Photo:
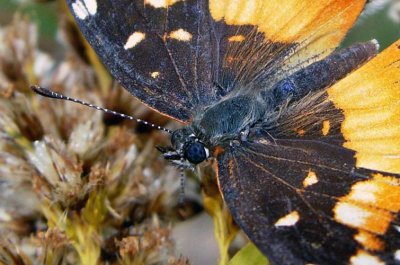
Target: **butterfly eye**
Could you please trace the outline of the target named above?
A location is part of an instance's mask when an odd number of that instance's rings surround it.
[[[191,143],[185,150],[184,155],[186,159],[190,162],[194,164],[198,164],[205,160],[207,157],[207,152],[205,147],[204,144],[203,144],[199,142],[193,142],[195,143]]]

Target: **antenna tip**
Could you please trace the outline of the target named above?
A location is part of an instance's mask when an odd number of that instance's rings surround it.
[[[36,93],[45,97],[55,98],[54,97],[54,92],[52,92],[52,91],[45,88],[41,87],[37,85],[31,85],[30,88],[32,91]]]
[[[32,91],[37,92],[39,89],[40,91],[40,86],[36,85],[31,85],[30,88]]]

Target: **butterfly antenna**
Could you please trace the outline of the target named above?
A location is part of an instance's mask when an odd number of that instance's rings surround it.
[[[179,198],[179,204],[181,207],[184,206],[185,198],[185,187],[186,177],[184,172],[184,168],[182,167],[180,167],[180,181]],[[184,160],[185,159],[181,158],[182,162],[184,162]]]
[[[133,120],[139,123],[141,123],[156,129],[159,130],[172,134],[172,131],[168,129],[143,120],[142,119],[138,119],[128,115],[121,113],[105,108],[97,106],[79,99],[69,97],[59,93],[50,90],[39,86],[31,86],[31,89],[36,93],[40,95],[45,97],[57,99],[70,101],[92,108],[121,117],[126,119]]]

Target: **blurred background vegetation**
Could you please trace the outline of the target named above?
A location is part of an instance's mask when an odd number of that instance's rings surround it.
[[[51,52],[54,47],[54,44],[56,40],[57,24],[58,23],[57,16],[57,1],[42,1],[4,0],[0,0],[0,25],[6,25],[10,23],[16,11],[28,15],[32,21],[36,22],[39,27],[39,31],[40,47],[45,50]]]

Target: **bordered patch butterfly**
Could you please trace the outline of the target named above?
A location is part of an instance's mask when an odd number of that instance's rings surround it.
[[[400,264],[400,106],[400,41],[395,43],[378,55],[378,43],[374,40],[334,51],[363,8],[365,1],[359,0],[286,1],[254,0],[107,0],[66,0],[82,32],[113,75],[128,91],[152,108],[183,123],[183,127],[172,133],[170,148],[161,148],[165,158],[182,167],[192,167],[213,156],[218,162],[218,181],[223,197],[235,220],[247,235],[274,264]],[[37,91],[48,96],[58,97],[45,89],[35,87]]]

